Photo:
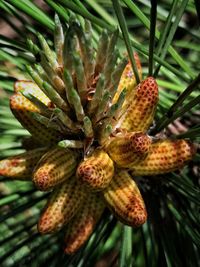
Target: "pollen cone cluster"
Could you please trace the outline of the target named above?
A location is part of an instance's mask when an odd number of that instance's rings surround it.
[[[38,33],[38,46],[28,39],[27,45],[38,60],[33,66],[27,66],[27,71],[33,81],[19,81],[15,83],[13,95],[10,100],[10,106],[14,115],[18,120],[30,133],[31,137],[22,142],[27,152],[0,161],[0,175],[14,179],[32,181],[38,190],[52,192],[38,222],[38,231],[43,234],[55,233],[64,227],[65,237],[64,251],[69,254],[73,253],[81,247],[92,233],[106,206],[123,223],[137,228],[146,221],[147,213],[143,199],[137,184],[133,179],[137,176],[148,175],[152,176],[178,170],[184,166],[192,157],[195,152],[194,146],[186,140],[173,140],[165,139],[155,141],[147,132],[153,121],[158,99],[158,87],[154,77],[147,77],[137,85],[129,60],[126,56],[121,60],[117,49],[118,31],[110,35],[106,31],[102,32],[97,49],[92,47],[92,29],[88,20],[83,27],[75,18],[71,19],[65,34],[59,19],[55,16],[54,52],[43,36]],[[137,54],[134,54],[140,79],[142,79],[141,65]]]

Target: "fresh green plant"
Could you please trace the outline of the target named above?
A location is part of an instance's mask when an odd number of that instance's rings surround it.
[[[45,0],[48,14],[33,1],[27,0],[0,0],[0,7],[2,17],[12,28],[16,33],[16,40],[0,35],[0,59],[2,63],[0,67],[0,131],[1,135],[0,150],[0,158],[22,153],[24,149],[21,143],[29,134],[18,122],[13,116],[9,108],[9,99],[13,92],[13,83],[18,79],[30,79],[25,66],[35,63],[34,51],[38,49],[29,40],[37,41],[38,31],[42,34],[51,46],[53,42],[54,20],[54,13],[58,14],[65,28],[73,16],[84,25],[84,18],[91,22],[93,29],[92,34],[94,47],[98,47],[98,41],[102,30],[106,30],[111,34],[119,27],[119,40],[117,45],[122,55],[128,51],[137,82],[140,80],[132,52],[136,50],[142,60],[143,80],[148,76],[154,76],[159,86],[159,101],[153,127],[149,131],[150,135],[160,137],[159,133],[171,138],[178,139],[186,138],[197,144],[197,154],[187,167],[177,172],[152,177],[148,180],[142,176],[137,180],[146,204],[148,215],[148,220],[144,225],[137,229],[122,225],[108,211],[102,218],[87,244],[71,257],[63,254],[62,245],[64,232],[50,236],[41,236],[37,231],[36,226],[40,211],[50,193],[40,193],[28,182],[12,181],[4,177],[0,177],[0,207],[1,211],[0,222],[0,258],[3,266],[93,266],[108,255],[111,260],[104,266],[199,266],[199,249],[200,243],[199,220],[199,159],[200,122],[199,103],[200,99],[199,88],[200,75],[199,58],[200,54],[198,25],[200,21],[199,14],[198,1],[149,1],[112,0],[86,1],[60,1]],[[20,27],[16,26],[14,22],[20,22]]]

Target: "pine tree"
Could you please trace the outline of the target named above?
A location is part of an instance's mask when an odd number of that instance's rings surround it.
[[[142,267],[147,266],[199,266],[200,233],[199,228],[199,198],[200,158],[199,143],[200,139],[199,84],[200,78],[199,69],[199,28],[200,22],[198,1],[132,1],[128,0],[96,1],[57,1],[47,0],[42,2],[26,0],[0,0],[1,23],[8,24],[14,35],[0,34],[0,176],[0,258],[1,266],[128,266]],[[54,234],[40,235],[46,231],[53,232],[59,229],[61,221],[55,219],[53,227],[49,223],[53,217],[48,217],[50,213],[58,217],[50,204],[50,212],[42,215],[47,221],[41,219],[37,230],[37,222],[48,198],[54,201],[60,197],[62,203],[63,196],[67,199],[72,199],[71,206],[64,211],[71,220],[61,222],[68,225],[68,230],[64,229]],[[77,168],[76,176],[87,188],[92,186],[92,194],[86,194],[74,179],[60,189],[67,169],[70,178]],[[17,99],[19,95],[30,108],[30,100],[34,108],[29,113],[19,112]],[[55,53],[57,61],[62,60],[66,70],[63,80],[59,80],[59,70],[53,67],[55,63]],[[41,169],[48,169],[50,182],[46,184],[42,183]],[[30,79],[43,88],[47,95],[35,95],[35,85]],[[142,218],[133,207],[136,199],[137,206],[141,204]],[[80,164],[80,153],[76,151],[84,151],[87,159]],[[76,249],[73,242],[73,234],[82,247]],[[52,158],[53,163],[57,162],[58,170],[50,170]],[[91,214],[95,214],[95,220],[86,224],[85,218],[91,218]],[[76,80],[77,91],[68,86]],[[92,166],[93,174],[88,181],[88,170]],[[121,120],[123,129],[117,130],[117,123]],[[54,185],[58,186],[53,196],[50,191]],[[146,84],[152,94],[145,95]],[[83,229],[89,238],[82,239]],[[53,146],[59,142],[60,147],[53,150]],[[131,188],[127,194],[122,187]],[[34,130],[40,127],[38,137]],[[74,140],[67,138],[73,132]],[[62,135],[69,128],[71,133]],[[61,154],[64,149],[72,152]],[[99,87],[100,98],[95,91]],[[86,84],[91,85],[88,93]],[[43,156],[43,163],[37,161]],[[158,86],[159,97],[155,94]],[[168,147],[163,153],[162,146]],[[96,79],[91,80],[91,72]],[[137,94],[141,93],[141,98],[137,99]],[[76,207],[81,207],[75,215]],[[66,86],[69,90],[63,95]],[[127,211],[127,204],[130,209],[132,213]],[[58,71],[54,78],[54,69]],[[140,117],[144,108],[144,117]],[[61,49],[66,57],[61,56]],[[70,164],[65,167],[70,157]],[[28,85],[23,80],[29,80]],[[131,199],[133,194],[137,198]]]

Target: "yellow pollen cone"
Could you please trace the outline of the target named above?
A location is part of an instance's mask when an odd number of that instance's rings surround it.
[[[134,90],[136,85],[136,81],[133,70],[132,69],[131,62],[129,61],[124,70],[121,77],[117,91],[113,99],[113,103],[116,103],[118,98],[124,88],[126,88],[126,99],[130,98],[129,97],[129,94]],[[134,58],[136,62],[136,64],[138,71],[138,73],[141,81],[142,78],[142,69],[139,57],[137,53],[134,53]],[[126,100],[125,101],[126,103]]]
[[[8,158],[0,161],[0,175],[14,179],[25,180],[31,180],[33,170],[35,166],[42,156],[47,150],[47,148],[37,148],[21,154],[14,156]]]
[[[102,192],[106,203],[116,217],[125,224],[129,225],[133,227],[137,227],[141,226],[145,222],[147,218],[147,214],[144,202],[140,193],[139,189],[134,181],[126,171],[118,171],[113,178],[111,182],[107,188]]]
[[[69,223],[67,226],[67,231],[65,237],[65,245],[64,249],[65,253],[70,254],[75,253],[87,240],[93,231],[103,212],[105,208],[105,204],[103,200],[99,196],[98,194],[90,193],[85,200],[82,205],[78,212],[74,217]]]
[[[108,146],[105,147],[105,149],[114,162],[121,167],[127,168],[132,164],[137,162],[145,158],[149,150],[149,149],[151,142],[151,138],[147,135],[141,132],[137,132],[135,133],[128,133],[121,135],[115,137],[111,139],[111,141]]]
[[[26,136],[21,140],[22,146],[25,150],[32,150],[39,147],[40,146],[38,142],[31,136]]]
[[[34,119],[30,114],[34,112],[38,113],[41,111],[27,99],[20,93],[15,93],[10,99],[10,107],[14,115],[17,119],[22,125],[25,128],[30,132],[35,140],[39,143],[44,146],[49,144],[56,143],[60,140],[61,136],[62,135],[58,132],[54,130],[48,128],[44,125]]]
[[[74,174],[76,170],[76,168],[78,161],[78,153],[69,149],[56,147],[56,148],[52,149],[45,154],[38,163],[34,171],[33,177],[33,181],[37,188],[42,191],[47,191],[52,189],[52,188],[66,180]]]
[[[129,102],[126,111],[120,120],[120,126],[121,128],[131,132],[138,131],[146,132],[153,121],[157,103],[158,99],[158,87],[156,82],[154,78],[152,77],[148,77],[137,86],[132,94],[128,97]]]
[[[34,82],[26,80],[18,80],[20,81],[16,81],[14,85],[14,90],[17,94],[17,92],[21,92],[25,91],[30,94],[37,98],[38,99],[46,105],[50,105],[51,101],[50,100],[41,90]]]
[[[130,168],[134,176],[139,175],[155,175],[162,174],[174,171],[180,169],[190,160],[191,160],[195,152],[194,145],[188,141],[184,140],[162,140],[154,143],[150,146],[149,152],[146,158],[136,164],[133,164]]]
[[[86,192],[83,186],[79,185],[75,178],[76,177],[71,177],[68,181],[64,182],[61,186],[59,186],[51,193],[50,198],[42,214],[38,223],[38,231],[43,234],[47,234],[56,232],[60,230],[63,226],[69,222],[76,213],[80,207],[83,201],[86,196]]]
[[[114,174],[114,166],[113,162],[110,158],[107,153],[100,149],[98,149],[93,152],[91,156],[87,157],[84,161],[81,162],[77,169],[77,174],[76,172],[77,177],[82,183],[86,185],[90,188],[96,190],[101,190],[105,188],[110,182]]]

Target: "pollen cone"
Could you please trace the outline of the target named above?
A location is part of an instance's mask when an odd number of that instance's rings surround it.
[[[78,210],[86,195],[85,189],[77,183],[75,177],[71,177],[68,181],[64,182],[61,186],[59,186],[51,193],[50,198],[42,214],[38,223],[38,231],[43,234],[47,234],[56,232],[60,230],[63,226],[69,222]]]
[[[76,169],[78,155],[76,151],[71,151],[73,150],[63,148],[55,147],[46,153],[41,159],[38,163],[34,171],[33,177],[33,181],[38,189],[42,191],[47,191],[52,189],[52,188],[66,180],[74,174]]]
[[[153,77],[149,77],[140,83],[129,97],[129,101],[128,105],[127,110],[121,119],[121,123],[120,127],[127,130],[128,131],[139,131],[146,132],[153,121],[157,103],[158,99],[158,87],[156,82],[154,78]]]
[[[139,189],[134,181],[126,171],[119,171],[116,173],[108,187],[102,192],[105,199],[106,203],[116,217],[125,224],[129,225],[133,227],[137,227],[141,226],[145,222],[147,218],[147,214],[144,202],[140,193]]]
[[[87,157],[84,161],[81,162],[77,169],[77,173],[76,173],[78,180],[87,186],[91,189],[96,190],[101,190],[105,188],[110,182],[114,174],[114,166],[113,162],[106,152],[105,153],[102,149],[98,149],[93,152],[91,156]]]
[[[137,162],[145,158],[148,153],[151,142],[151,140],[149,136],[141,132],[136,132],[138,133],[128,133],[114,137],[109,144],[105,149],[109,155],[112,159],[118,165],[121,167],[127,168],[132,164]]]
[[[78,212],[74,217],[69,223],[67,226],[67,231],[65,237],[65,246],[64,250],[66,254],[71,254],[77,251],[87,240],[93,231],[104,210],[105,206],[105,205],[104,201],[100,198],[98,194],[90,193],[90,194],[84,201],[81,207]]]
[[[37,98],[38,99],[46,105],[50,105],[50,100],[41,90],[34,82],[25,80],[20,80],[16,82],[15,82],[14,86],[14,90],[17,94],[17,92],[21,92],[25,91],[30,94]]]
[[[119,96],[124,88],[126,88],[127,92],[126,94],[126,98],[125,103],[127,99],[128,100],[130,92],[131,94],[135,88],[136,84],[136,80],[135,77],[130,60],[129,60],[123,72],[118,86],[117,91],[113,99],[113,103],[116,103]],[[141,63],[139,57],[137,53],[134,53],[134,59],[135,59],[138,72],[140,79],[142,79],[142,70]]]
[[[190,160],[191,160],[195,152],[194,145],[188,141],[184,140],[161,140],[163,141],[158,141],[154,143],[150,146],[149,152],[146,158],[136,164],[134,164],[129,168],[132,170],[132,174],[135,176],[142,175],[140,176],[149,175],[155,175],[162,174],[170,172],[177,170],[181,168]]]
[[[40,110],[33,104],[20,93],[19,92],[10,97],[10,107],[14,115],[17,119],[22,125],[22,126],[28,130],[37,141],[40,144],[44,146],[45,145],[52,144],[58,142],[60,139],[60,133],[55,130],[50,129],[48,128],[44,125],[34,119],[31,115],[32,112],[40,113]]]
[[[32,174],[34,168],[37,163],[47,150],[47,148],[37,148],[21,154],[14,156],[8,158],[0,161],[0,175],[14,179],[25,180],[31,180]]]
[[[40,146],[38,142],[38,141],[31,136],[26,136],[24,137],[23,137],[22,141],[21,139],[22,147],[26,150],[32,150]]]

